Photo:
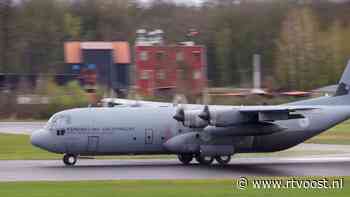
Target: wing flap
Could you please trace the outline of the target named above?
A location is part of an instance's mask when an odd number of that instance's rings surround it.
[[[255,115],[258,117],[258,121],[276,121],[281,120],[300,119],[305,118],[303,114],[297,112],[314,110],[318,108],[306,107],[279,107],[281,106],[275,107],[269,106],[263,107],[265,106],[260,106],[255,108],[253,107],[240,109],[239,112],[246,115],[251,115],[249,116]]]
[[[290,112],[286,111],[280,111],[278,112],[260,112],[258,113],[258,117],[259,121],[269,121],[284,120],[297,119],[301,119],[305,117],[301,114],[291,114]]]

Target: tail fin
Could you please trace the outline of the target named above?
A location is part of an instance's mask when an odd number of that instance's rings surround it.
[[[342,76],[340,81],[336,92],[334,96],[341,96],[348,95],[350,91],[350,59],[349,61]]]

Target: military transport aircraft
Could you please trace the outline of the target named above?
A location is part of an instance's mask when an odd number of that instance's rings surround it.
[[[229,163],[233,154],[240,153],[272,152],[288,149],[350,118],[350,60],[338,85],[337,91],[334,96],[328,96],[275,106],[229,106],[187,105],[141,101],[136,105],[131,105],[132,101],[121,100],[125,103],[115,107],[87,108],[72,109],[60,112],[52,116],[45,127],[41,130],[34,132],[30,138],[33,145],[54,153],[64,154],[63,161],[65,165],[75,165],[78,156],[116,155],[127,154],[176,154],[183,164],[189,164],[194,158],[199,164],[210,165],[214,160],[223,165]]]

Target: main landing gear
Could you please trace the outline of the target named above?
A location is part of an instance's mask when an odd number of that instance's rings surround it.
[[[198,163],[202,165],[211,165],[214,160],[214,157],[210,156],[204,156],[196,155],[195,158]]]
[[[216,156],[215,159],[218,163],[222,165],[226,165],[230,162],[231,158],[231,155],[227,155],[225,156]]]
[[[77,156],[72,154],[65,154],[63,158],[63,161],[66,166],[74,166],[76,164],[77,160]]]
[[[179,156],[178,154],[178,159],[185,165],[191,164],[190,163],[193,159],[193,155],[191,154],[180,154]]]
[[[210,156],[205,156],[189,154],[179,154],[178,157],[179,161],[180,161],[185,165],[189,165],[193,159],[194,157],[199,164],[204,165],[210,165],[213,163],[214,159],[221,165],[225,165],[229,163],[231,159],[231,155],[219,156],[214,157]]]

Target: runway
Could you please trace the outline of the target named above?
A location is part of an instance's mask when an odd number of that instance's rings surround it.
[[[46,123],[47,122],[0,122],[0,133],[19,134],[25,134],[29,135],[30,134],[34,131],[43,128]]]
[[[79,160],[75,167],[65,167],[61,161],[0,161],[0,181],[4,182],[21,181],[58,181],[95,180],[133,180],[138,179],[142,180],[157,179],[230,179],[244,176],[248,177],[253,176],[266,176],[270,177],[277,176],[350,176],[350,154],[337,155],[339,156],[325,157],[279,158],[234,158],[230,164],[226,166],[222,166],[215,164],[212,166],[202,166],[195,164],[187,166],[183,166],[176,160]]]

